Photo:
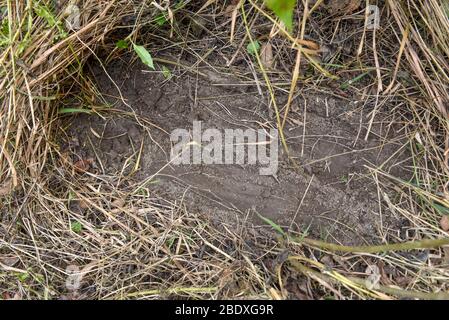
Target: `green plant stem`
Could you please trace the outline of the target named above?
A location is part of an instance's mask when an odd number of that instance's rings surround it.
[[[292,238],[295,242],[302,243],[323,249],[326,249],[332,251],[346,252],[357,253],[379,253],[391,251],[398,251],[418,249],[428,249],[449,245],[449,238],[435,239],[431,239],[419,241],[413,241],[401,243],[380,245],[368,246],[349,246],[339,245],[318,240],[306,238],[301,239],[296,237]]]

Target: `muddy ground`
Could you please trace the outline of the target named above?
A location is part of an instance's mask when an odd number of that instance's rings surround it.
[[[153,72],[138,62],[132,63],[125,58],[111,63],[103,69],[97,61],[90,62],[92,76],[104,98],[114,111],[93,115],[79,115],[72,119],[63,148],[71,151],[74,160],[93,158],[95,163],[89,172],[105,177],[120,176],[127,177],[120,180],[134,190],[141,186],[171,201],[183,202],[190,211],[198,211],[220,219],[250,219],[257,224],[264,224],[255,212],[271,219],[287,229],[307,231],[316,237],[349,244],[369,242],[378,235],[380,227],[400,228],[400,222],[384,207],[374,179],[370,176],[368,167],[382,166],[396,176],[407,177],[406,162],[407,158],[394,126],[384,126],[376,119],[369,138],[365,141],[370,112],[374,106],[335,94],[330,94],[301,88],[294,101],[285,132],[292,157],[299,164],[299,168],[293,166],[280,145],[279,168],[277,176],[260,176],[258,166],[244,165],[196,165],[172,166],[167,164],[170,160],[170,146],[169,133],[176,128],[191,129],[193,121],[202,121],[203,128],[231,129],[236,128],[250,128],[259,129],[262,125],[275,127],[275,118],[265,87],[258,88],[255,83],[244,82],[236,77],[224,75],[206,66],[194,72],[187,71],[174,73],[169,79],[159,71]],[[285,92],[276,90],[278,105],[284,106],[287,96]]]

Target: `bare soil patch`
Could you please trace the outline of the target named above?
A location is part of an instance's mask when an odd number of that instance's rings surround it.
[[[407,176],[403,162],[407,158],[401,140],[395,139],[395,127],[383,127],[381,123],[375,122],[368,140],[364,139],[367,131],[370,107],[340,96],[311,90],[304,91],[295,99],[290,119],[285,129],[291,155],[301,167],[296,169],[280,147],[279,169],[277,176],[260,176],[258,166],[243,165],[189,165],[177,166],[167,165],[170,160],[170,131],[179,128],[191,129],[193,121],[202,121],[203,128],[232,129],[258,128],[272,124],[275,128],[274,118],[264,94],[260,95],[257,86],[245,84],[236,77],[221,74],[209,68],[204,68],[195,73],[185,73],[166,79],[161,72],[150,72],[141,64],[119,59],[103,69],[99,63],[93,61],[90,66],[100,91],[113,109],[118,111],[104,116],[78,115],[68,130],[69,146],[76,159],[94,159],[93,173],[128,176],[136,184],[140,183],[159,195],[175,201],[181,201],[191,210],[214,216],[220,219],[233,216],[239,219],[250,219],[257,224],[263,223],[255,213],[268,217],[281,226],[309,232],[321,238],[332,236],[345,243],[362,243],[375,237],[379,228],[389,226],[400,229],[398,222],[381,203],[375,182],[370,177],[368,168],[379,166],[397,176]],[[279,105],[286,101],[286,94],[278,92]]]

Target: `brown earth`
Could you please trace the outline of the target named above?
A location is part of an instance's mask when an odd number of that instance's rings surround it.
[[[63,148],[70,149],[74,161],[91,158],[95,160],[91,173],[106,177],[125,176],[116,183],[127,183],[133,191],[138,186],[175,201],[183,201],[189,210],[210,214],[219,219],[235,218],[252,220],[257,224],[263,224],[256,212],[285,227],[308,232],[319,238],[333,237],[347,244],[362,243],[374,238],[381,227],[398,227],[398,222],[385,207],[379,208],[381,197],[367,167],[381,166],[396,176],[409,176],[404,168],[407,157],[402,148],[403,142],[395,138],[394,127],[385,127],[376,121],[366,142],[365,136],[372,107],[334,95],[305,89],[295,98],[285,132],[292,157],[301,167],[295,168],[280,147],[280,162],[277,176],[260,176],[258,166],[220,165],[167,166],[170,160],[170,132],[177,128],[191,129],[193,120],[201,120],[203,128],[250,128],[259,129],[262,124],[275,126],[275,118],[266,93],[260,94],[256,85],[243,82],[236,77],[221,74],[209,68],[194,72],[184,72],[168,79],[160,72],[152,72],[139,63],[129,63],[125,60],[117,60],[106,67],[107,75],[99,63],[91,62],[92,75],[104,97],[114,112],[104,112],[99,115],[78,115],[72,121]],[[286,93],[277,89],[278,105],[283,106],[286,100]]]

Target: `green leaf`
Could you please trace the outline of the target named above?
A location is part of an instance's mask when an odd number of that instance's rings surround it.
[[[19,280],[19,281],[23,283],[24,282],[29,278],[29,273],[27,272],[23,272],[25,273],[16,273],[16,275]]]
[[[61,108],[60,110],[59,108],[58,114],[65,114],[80,113],[92,114],[91,110],[79,108]]]
[[[6,19],[4,19],[1,24],[0,31],[0,33],[3,35],[1,36],[8,37],[9,35],[9,21]]]
[[[348,81],[340,85],[340,88],[344,90],[350,88],[348,87],[356,83],[361,80],[367,75],[371,72],[370,71],[366,71],[368,72],[363,73]]]
[[[251,55],[255,56],[259,51],[261,47],[260,42],[256,40],[252,42],[250,42],[247,46],[247,52]]]
[[[57,21],[55,17],[50,11],[50,10],[43,5],[36,5],[35,8],[35,12],[39,17],[44,18],[49,26],[52,27],[56,25],[57,25]]]
[[[71,230],[76,233],[80,233],[81,232],[83,228],[82,224],[78,221],[75,221],[71,223]]]
[[[153,70],[155,69],[153,62],[152,56],[151,55],[145,48],[145,47],[137,45],[133,43],[133,46],[134,50],[137,54],[143,63]]]
[[[182,8],[185,4],[185,2],[183,1],[179,1],[177,4],[176,2],[175,9],[182,9]]]
[[[155,18],[155,21],[158,26],[162,26],[167,23],[168,20],[167,19],[165,14],[163,13],[159,15]]]
[[[9,45],[10,44],[9,33],[9,23],[8,19],[5,19],[1,22],[0,27],[0,47]],[[0,17],[2,15],[1,11],[0,13]]]
[[[170,70],[170,69],[165,66],[162,66],[162,72],[165,78],[167,79],[171,78],[172,74]]]
[[[60,20],[58,20],[54,14],[53,14],[49,8],[44,5],[35,5],[34,10],[36,14],[37,15],[42,18],[46,20],[47,24],[51,27],[55,27],[57,28],[59,33],[59,37],[64,38],[68,36],[67,32],[65,31],[63,25]]]
[[[268,224],[275,230],[282,235],[286,235],[285,231],[282,229],[283,228],[271,220],[263,216],[258,213],[257,214],[264,222]]]
[[[128,42],[125,40],[120,40],[116,42],[116,47],[121,49],[125,49],[128,48]]]
[[[291,31],[293,28],[293,16],[294,10],[296,6],[296,0],[266,0],[266,4],[268,8],[272,10],[280,19],[285,25],[288,31]]]
[[[446,207],[441,205],[434,202],[432,205],[433,205],[436,210],[440,212],[440,214],[445,215],[449,215],[449,208]]]

